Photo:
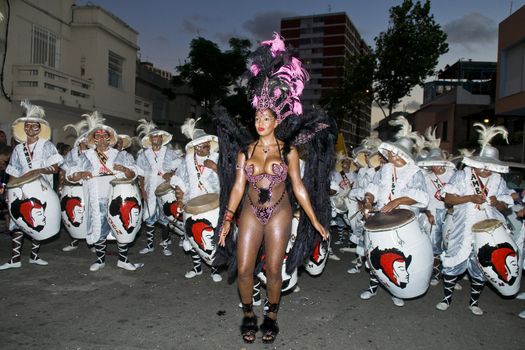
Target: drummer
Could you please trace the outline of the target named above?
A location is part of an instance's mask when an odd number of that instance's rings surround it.
[[[442,193],[443,187],[448,183],[455,172],[455,165],[451,162],[447,160],[444,152],[440,147],[441,140],[436,137],[436,128],[429,127],[425,133],[426,140],[425,144],[430,150],[427,156],[423,159],[417,162],[418,166],[424,169],[426,187],[429,197],[429,204],[427,208],[424,212],[426,220],[429,226],[429,231],[434,257],[434,262],[433,275],[430,284],[434,286],[439,283],[440,269],[440,259],[439,257],[443,250],[443,234],[447,210]]]
[[[368,186],[372,181],[376,173],[381,166],[383,157],[379,153],[378,148],[382,142],[379,138],[377,132],[372,132],[370,136],[364,139],[361,146],[354,149],[353,155],[358,168],[355,184],[349,194],[350,200],[357,201],[357,208],[362,207],[363,203],[359,198],[363,198]],[[355,274],[360,272],[363,264],[364,252],[364,244],[363,216],[359,211],[358,213],[348,213],[351,215],[357,215],[350,222],[352,233],[350,237],[351,242],[356,245],[356,253],[357,257],[353,263],[354,265],[346,271],[350,274]]]
[[[209,135],[202,129],[195,128],[195,124],[199,120],[187,119],[181,128],[182,133],[191,140],[186,146],[185,167],[185,172],[182,177],[178,176],[172,177],[171,184],[179,193],[183,194],[183,201],[186,203],[196,197],[209,193],[220,193],[220,186],[217,171],[217,166],[219,155],[215,150],[212,150],[212,144],[217,145],[217,137],[214,135]],[[202,274],[202,260],[195,249],[191,247],[190,252],[193,263],[193,269],[184,274],[186,278],[193,278]],[[211,267],[211,276],[214,282],[221,282],[222,278],[216,267]],[[189,248],[189,243],[186,239],[185,247]]]
[[[171,256],[172,252],[169,248],[170,241],[168,224],[169,222],[162,208],[158,202],[155,193],[156,188],[165,181],[169,181],[171,177],[178,171],[180,175],[185,172],[183,170],[184,164],[183,159],[172,149],[165,146],[172,140],[172,135],[165,131],[158,129],[155,124],[144,119],[141,119],[137,130],[142,137],[141,144],[143,148],[137,155],[138,178],[141,191],[143,195],[145,206],[144,214],[145,228],[147,239],[146,247],[139,251],[139,254],[147,254],[154,251],[154,238],[155,224],[158,223],[161,227],[161,234],[162,240],[160,244],[164,256]]]
[[[79,163],[70,169],[66,174],[66,180],[73,182],[82,182],[96,177],[109,176],[120,178],[133,179],[137,173],[135,164],[130,163],[130,159],[113,147],[117,142],[117,135],[114,129],[103,124],[105,120],[96,110],[88,118],[90,128],[86,136],[86,142],[91,148],[80,157]],[[111,230],[108,221],[108,204],[110,191],[99,190],[97,181],[88,181],[84,186],[87,194],[88,210],[88,222],[87,243],[95,246],[97,259],[90,267],[91,272],[97,271],[105,267],[106,239]],[[133,271],[141,265],[128,262],[128,244],[118,244],[119,258],[117,266],[126,270]]]
[[[347,197],[348,193],[352,188],[356,179],[356,174],[351,168],[353,161],[349,156],[344,153],[338,153],[335,168],[330,175],[330,197],[339,199],[337,201],[341,203],[343,207],[347,210],[344,200]],[[343,245],[345,242],[345,237],[348,242],[348,226],[345,222],[343,216],[347,213],[337,213],[333,207],[332,210],[332,214],[338,234],[338,239],[333,245]],[[335,260],[340,260],[333,252],[330,257]]]
[[[508,172],[508,166],[499,160],[499,150],[489,144],[493,136],[502,135],[506,140],[508,132],[502,127],[486,127],[482,124],[475,123],[476,130],[480,133],[480,140],[481,150],[477,156],[464,157],[462,161],[465,165],[464,169],[456,172],[442,190],[445,204],[453,207],[452,222],[451,228],[446,234],[446,247],[441,255],[444,290],[444,298],[436,306],[437,310],[446,311],[451,304],[454,287],[459,278],[467,271],[470,277],[471,285],[469,308],[474,315],[482,315],[483,311],[479,306],[478,302],[486,279],[477,262],[476,255],[472,248],[473,236],[471,227],[478,222],[487,219],[496,219],[504,223],[505,219],[502,213],[506,211],[509,205],[514,203],[508,191],[504,180],[500,174]]]
[[[427,206],[429,199],[426,191],[425,178],[420,168],[415,164],[412,153],[414,144],[412,138],[411,126],[405,118],[401,116],[391,122],[391,125],[402,125],[395,142],[382,142],[378,150],[388,161],[375,175],[373,181],[368,186],[364,195],[364,203],[363,210],[365,218],[372,209],[375,203],[375,208],[385,214],[397,208],[408,209],[417,212]],[[367,300],[376,295],[379,281],[371,272],[370,277],[370,284],[367,290],[360,294],[360,299]],[[399,298],[392,296],[392,300],[396,306],[404,306],[404,301]]]
[[[58,189],[59,194],[60,194],[64,185],[65,179],[65,175],[70,168],[78,164],[80,157],[88,148],[86,141],[87,126],[87,122],[83,120],[76,124],[69,124],[63,127],[65,131],[68,128],[72,128],[76,131],[77,138],[74,143],[73,147],[67,154],[63,162],[60,166],[59,180]],[[69,252],[78,249],[79,239],[73,239],[69,244],[62,248],[62,251]]]
[[[24,176],[30,176],[36,174],[41,174],[45,181],[49,182],[51,188],[53,188],[53,174],[58,172],[59,164],[64,160],[55,147],[49,140],[51,136],[51,130],[48,122],[44,120],[45,112],[43,108],[39,106],[33,105],[27,100],[21,102],[21,106],[26,110],[25,117],[19,118],[14,121],[12,125],[13,136],[19,143],[14,149],[8,166],[5,172],[10,175],[11,181]],[[10,226],[9,228],[12,233],[12,255],[9,262],[0,265],[0,270],[21,267],[21,251],[23,239],[23,233],[19,227],[15,224],[14,220],[10,220]],[[49,263],[38,256],[40,246],[40,242],[32,238],[32,243],[31,256],[28,263],[44,266]]]

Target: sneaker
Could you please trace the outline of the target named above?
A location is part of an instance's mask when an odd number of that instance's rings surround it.
[[[182,238],[181,240],[179,240],[178,246],[181,247],[183,247],[184,242],[183,242]]]
[[[360,258],[361,257],[357,257],[350,262],[355,265],[359,262]]]
[[[525,292],[520,292],[522,293],[517,294],[516,299],[521,300],[525,300]]]
[[[473,314],[479,316],[483,315],[484,312],[483,311],[479,306],[473,305],[471,306],[469,306],[469,308],[472,313]]]
[[[330,249],[328,258],[332,260],[337,261],[342,260]]]
[[[64,252],[68,252],[73,251],[77,249],[78,249],[78,245],[76,246],[68,245],[62,248],[63,253]]]
[[[299,285],[296,285],[293,291],[293,293],[297,293],[301,291],[301,287],[300,289]]]
[[[34,260],[33,259],[29,259],[29,262],[30,264],[34,264],[42,266],[47,266],[48,264],[48,262],[40,258],[38,258]]]
[[[359,265],[359,267],[357,266],[355,266],[347,270],[347,273],[351,274],[355,274],[360,273],[361,270]]]
[[[164,256],[171,256],[173,254],[171,250],[166,246],[167,247],[164,247],[162,252]]]
[[[356,253],[356,248],[354,247],[343,247],[338,250],[343,253],[349,252],[352,253]]]
[[[525,310],[521,312],[517,315],[521,318],[524,319],[525,319]]]
[[[141,249],[139,252],[139,254],[143,254],[142,255],[150,253],[154,251],[154,248],[144,247],[146,248]]]
[[[1,265],[0,266],[0,270],[4,270],[14,268],[20,268],[21,266],[21,262],[19,261],[17,262],[8,262]]]
[[[185,278],[186,278],[190,279],[202,274],[202,270],[198,272],[195,271],[195,270],[191,270],[189,271],[185,274]]]
[[[137,269],[137,265],[136,267],[135,264],[128,262],[124,262],[119,260],[117,263],[117,267],[130,271],[134,271]]]
[[[220,274],[216,273],[212,274],[211,273],[211,277],[213,281],[217,283],[222,281],[222,278]]]
[[[105,267],[105,263],[95,263],[91,265],[89,269],[90,271],[95,272]]]
[[[450,305],[447,303],[442,301],[437,304],[436,305],[436,309],[440,310],[441,311],[446,311],[449,307]]]
[[[454,290],[459,291],[463,290],[462,289],[462,286],[458,283],[456,283],[454,287]]]
[[[402,307],[406,304],[405,303],[404,300],[396,297],[392,296],[392,300],[395,306]]]
[[[256,300],[258,301],[252,300],[253,307],[254,306],[260,306],[262,303],[261,299]],[[238,306],[240,308],[242,308],[242,302],[240,302]]]
[[[430,285],[433,286],[437,286],[439,283],[439,279],[435,278],[432,278],[430,282]]]
[[[377,293],[378,292],[373,293],[368,290],[366,290],[360,294],[360,298],[363,300],[368,300],[375,296]]]

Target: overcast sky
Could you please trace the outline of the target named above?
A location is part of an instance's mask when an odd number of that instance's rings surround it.
[[[389,9],[403,1],[383,0],[268,0],[262,1],[237,0],[92,0],[91,3],[102,6],[123,20],[139,32],[140,59],[152,62],[155,66],[171,71],[187,57],[190,41],[198,35],[218,43],[226,49],[228,39],[233,36],[248,38],[254,41],[271,38],[272,31],[279,31],[281,17],[308,15],[332,12],[346,12],[368,45],[374,46],[374,37],[388,28]],[[508,16],[512,7],[513,11],[525,5],[525,0],[433,0],[431,11],[437,21],[447,33],[450,48],[449,53],[441,57],[438,69],[462,59],[495,61],[497,54],[497,38],[498,24]],[[422,89],[416,89],[411,96],[402,101],[404,106],[411,110],[422,102]],[[87,1],[77,1],[79,5]]]

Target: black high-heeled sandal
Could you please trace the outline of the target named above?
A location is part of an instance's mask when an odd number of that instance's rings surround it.
[[[276,319],[273,319],[268,316],[269,313],[277,314],[279,308],[279,304],[273,304],[269,303],[267,313],[264,318],[263,322],[260,327],[263,334],[262,341],[266,344],[270,344],[274,342],[279,332],[278,324]]]
[[[242,338],[245,343],[253,343],[256,338],[256,334],[258,330],[257,322],[257,318],[253,310],[253,303],[247,304],[242,303],[242,309],[245,315],[242,320],[242,323],[240,329]],[[251,316],[246,316],[247,313],[251,313]]]

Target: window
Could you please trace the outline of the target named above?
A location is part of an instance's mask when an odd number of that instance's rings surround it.
[[[448,123],[447,121],[443,121],[442,131],[441,136],[441,140],[444,141],[448,141]]]
[[[60,40],[55,34],[44,28],[37,25],[32,25],[31,52],[31,64],[40,64],[55,68],[59,68],[60,48]]]
[[[518,93],[525,90],[525,43],[521,43],[502,52],[502,58],[501,62],[502,72],[500,80],[501,86],[501,97],[503,97]]]
[[[109,51],[108,62],[108,84],[116,88],[122,88],[122,77],[124,58],[118,55],[111,51]]]

